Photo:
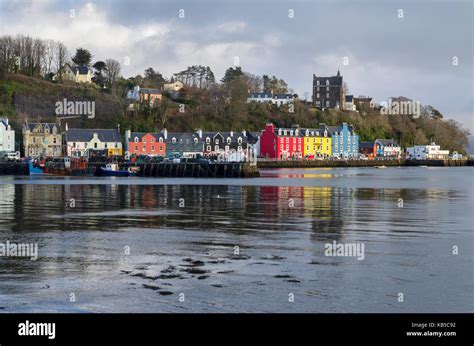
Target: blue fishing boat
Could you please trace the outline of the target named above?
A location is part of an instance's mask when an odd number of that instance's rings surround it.
[[[129,170],[120,170],[118,164],[114,163],[107,163],[105,168],[103,167],[98,167],[97,171],[97,175],[102,176],[108,176],[127,177],[131,175],[131,174]]]
[[[44,168],[43,168],[36,164],[34,164],[32,160],[30,160],[28,161],[29,169],[29,174],[32,175],[43,175],[44,173]]]

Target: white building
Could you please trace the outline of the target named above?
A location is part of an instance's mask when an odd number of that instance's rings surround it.
[[[439,145],[436,145],[434,142],[429,145],[419,145],[412,147],[407,148],[407,158],[411,159],[422,160],[429,160],[434,159],[443,160],[449,158],[449,150],[441,150]]]
[[[66,148],[66,155],[80,157],[88,156],[89,151],[106,151],[108,156],[118,155],[122,155],[122,144],[119,129],[69,129],[66,123],[66,131],[64,137]]]
[[[262,102],[270,102],[279,106],[286,104],[293,103],[294,99],[295,98],[293,94],[283,94],[263,93],[251,93],[247,99],[247,102],[252,102],[252,101],[264,103]]]
[[[15,131],[11,129],[8,118],[4,117],[6,118],[0,118],[0,151],[10,152],[14,152],[15,150]]]

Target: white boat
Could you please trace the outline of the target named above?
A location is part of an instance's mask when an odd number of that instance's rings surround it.
[[[373,166],[376,168],[381,169],[388,168],[384,165],[380,165],[382,166]]]

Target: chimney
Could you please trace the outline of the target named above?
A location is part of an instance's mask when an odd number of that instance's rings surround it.
[[[242,130],[243,137],[244,135],[246,138],[246,130]]]
[[[235,132],[231,131],[230,132],[230,136],[233,137],[233,133]]]
[[[165,128],[163,128],[161,132],[163,133],[164,139],[166,142],[167,138],[167,129]]]
[[[202,130],[198,128],[198,129],[195,130],[195,131],[201,140],[202,136]]]
[[[68,130],[68,124],[66,121],[65,128],[66,133]]]
[[[120,124],[117,124],[117,129],[120,134]]]

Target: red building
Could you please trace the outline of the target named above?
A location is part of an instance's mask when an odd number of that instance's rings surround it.
[[[142,133],[132,132],[129,130],[125,133],[126,149],[129,155],[135,154],[138,155],[161,156],[166,156],[166,144],[165,139],[163,133]]]
[[[267,158],[285,159],[292,158],[303,158],[303,149],[304,139],[298,128],[277,128],[272,124],[267,124],[264,129],[260,138],[260,153],[262,157]]]

